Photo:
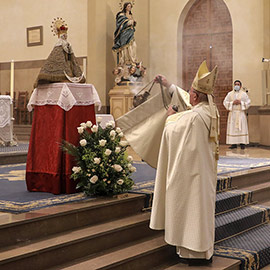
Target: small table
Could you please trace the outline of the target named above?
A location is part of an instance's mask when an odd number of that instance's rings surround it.
[[[100,109],[101,103],[98,94],[95,88],[92,84],[57,83],[42,85],[35,89],[29,101],[28,106],[29,112],[35,106],[26,167],[26,182],[28,191],[36,191],[49,192],[55,194],[68,194],[76,192],[76,186],[77,182],[70,178],[72,172],[72,168],[75,164],[73,157],[63,152],[61,148],[62,141],[65,140],[75,145],[79,144],[79,136],[77,128],[81,123],[90,120],[94,125],[96,122],[94,104],[98,105]]]

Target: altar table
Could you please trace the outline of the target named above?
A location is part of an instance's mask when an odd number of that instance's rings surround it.
[[[61,148],[62,139],[76,145],[79,143],[79,135],[77,129],[81,122],[91,121],[94,125],[96,122],[94,105],[102,106],[97,92],[94,86],[90,84],[60,83],[54,83],[52,84],[42,85],[35,89],[28,103],[28,110],[31,111],[34,105],[34,113],[26,167],[26,182],[28,191],[34,191],[49,192],[55,194],[68,194],[76,192],[76,186],[77,182],[70,178],[72,171],[72,167],[76,165],[73,157],[63,152]]]

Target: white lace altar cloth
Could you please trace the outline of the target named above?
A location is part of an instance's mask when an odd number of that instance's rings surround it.
[[[37,106],[48,105],[56,105],[60,106],[63,110],[68,111],[74,106],[85,106],[94,104],[98,106],[99,111],[101,107],[101,102],[98,94],[93,84],[68,83],[53,83],[49,84],[40,85],[36,88],[34,90],[28,103],[27,107],[29,111],[32,111],[34,105],[39,105]]]
[[[10,96],[8,95],[0,95],[0,140],[4,141],[5,142],[10,142],[12,139],[11,118],[11,108],[12,100]]]

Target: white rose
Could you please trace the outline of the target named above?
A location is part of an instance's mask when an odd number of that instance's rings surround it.
[[[84,128],[82,127],[77,127],[78,133],[81,134],[84,132]]]
[[[91,128],[92,126],[92,122],[91,121],[87,121],[86,123],[86,127]]]
[[[114,130],[111,130],[110,132],[110,136],[113,137],[115,137],[116,133]]]
[[[107,141],[108,140],[101,139],[103,140],[99,140],[99,145],[103,147],[104,145],[105,147],[105,145]]]
[[[100,158],[94,158],[94,163],[96,164],[100,164],[101,160]]]
[[[115,126],[115,122],[114,121],[110,121],[112,127],[114,128]]]
[[[82,147],[83,147],[87,145],[87,141],[85,139],[81,139],[83,140],[79,140],[81,141],[79,142]]]
[[[136,172],[136,167],[132,166],[130,169],[131,172]]]
[[[132,164],[131,165],[129,162],[128,167],[130,170],[132,166],[133,168]]]
[[[125,182],[124,181],[123,179],[119,179],[118,181],[117,179],[117,184],[121,185]]]
[[[117,135],[120,135],[118,136],[122,138],[124,136],[123,132],[121,132]]]
[[[94,133],[98,131],[98,126],[94,125],[93,126],[91,129],[92,132]]]
[[[110,155],[112,151],[110,149],[106,149],[105,151],[105,155],[108,156]]]
[[[122,131],[121,128],[117,127],[116,130],[117,133],[120,133]]]
[[[72,169],[73,172],[75,173],[79,173],[81,171],[81,167],[74,166]]]
[[[132,156],[128,156],[127,159],[130,163],[131,162],[133,161],[133,157]]]
[[[120,147],[116,147],[115,149],[115,153],[119,153],[121,150],[121,148]]]
[[[120,146],[124,147],[128,145],[128,142],[126,141],[120,141],[119,145],[120,143]]]
[[[84,122],[79,125],[84,128],[85,130],[87,126],[86,123],[85,124]]]
[[[115,122],[114,121],[110,121],[106,123],[106,127],[113,127],[114,129],[115,126]]]
[[[97,117],[96,119],[97,123],[101,123],[102,121],[102,117]]]
[[[111,121],[110,121],[106,123],[106,126],[107,128],[112,127]]]
[[[119,172],[123,170],[123,169],[120,165],[116,164],[112,166],[117,172]]]
[[[95,175],[91,177],[90,180],[91,183],[94,184],[98,181],[98,176]]]

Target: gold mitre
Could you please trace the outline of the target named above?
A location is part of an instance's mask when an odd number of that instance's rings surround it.
[[[192,84],[192,87],[196,90],[205,94],[213,94],[213,91],[215,83],[217,76],[217,66],[215,66],[213,70],[210,73],[209,71],[206,64],[206,63],[205,59],[201,64],[199,68]]]

